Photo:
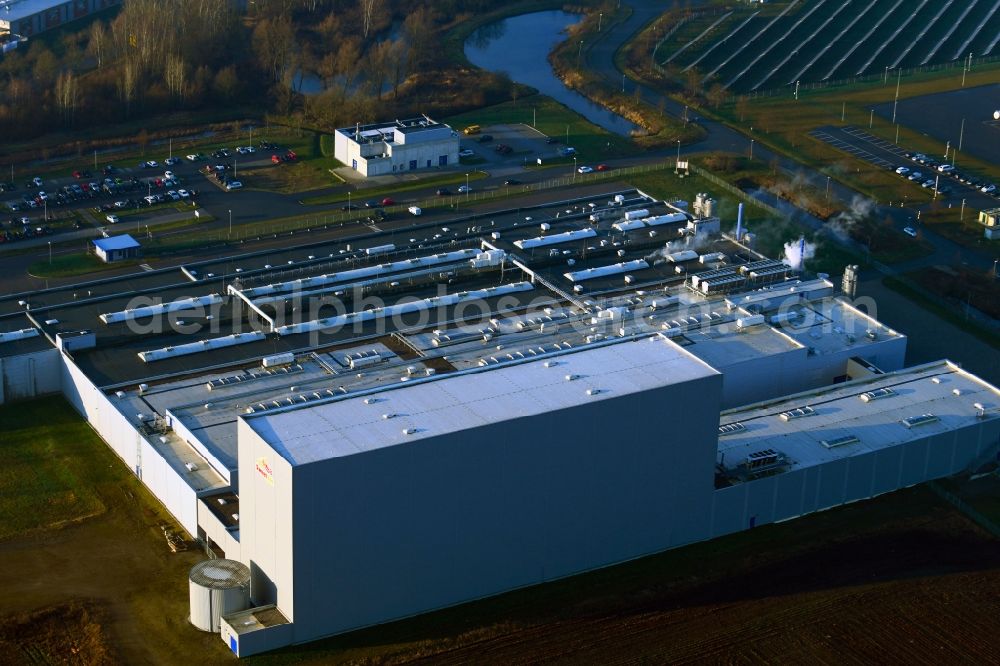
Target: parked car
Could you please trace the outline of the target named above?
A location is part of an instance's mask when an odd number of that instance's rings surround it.
[[[471,157],[475,154],[473,150],[469,149],[462,149],[464,150],[460,150],[458,154],[460,158],[463,157]]]
[[[487,143],[493,140],[493,139],[492,135],[488,134],[483,134],[477,139],[481,143]]]
[[[226,187],[227,191],[229,191],[242,188],[243,185],[241,181],[234,180],[227,182]]]
[[[950,173],[954,171],[955,167],[949,164],[942,164],[937,167],[937,171],[944,173]]]
[[[993,193],[997,189],[995,184],[990,183],[983,185],[980,189],[981,192],[987,194]]]
[[[105,219],[106,219],[108,223],[114,224],[118,223],[120,219],[118,215],[112,214],[108,214]]]
[[[917,233],[915,229],[911,227],[904,227],[903,232],[909,236],[913,237],[917,237]]]
[[[905,166],[901,166],[895,169],[895,173],[896,173],[900,175],[905,176],[910,173],[911,170],[907,167]]]

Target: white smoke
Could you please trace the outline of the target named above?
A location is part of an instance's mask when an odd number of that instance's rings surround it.
[[[801,238],[796,240],[790,241],[784,244],[784,256],[783,261],[793,269],[798,270],[802,269],[805,261],[814,257],[816,250],[816,245]]]
[[[692,235],[687,234],[681,238],[666,243],[664,247],[650,254],[645,257],[646,261],[654,265],[662,263],[668,260],[668,255],[684,250],[692,250],[700,253],[714,242],[708,233],[700,232]]]
[[[871,216],[874,212],[875,206],[871,200],[856,194],[852,199],[850,206],[828,220],[826,226],[840,241],[847,241],[850,237],[850,232],[857,223]]]

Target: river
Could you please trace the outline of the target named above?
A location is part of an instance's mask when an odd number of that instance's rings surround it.
[[[505,72],[512,80],[532,87],[572,109],[596,125],[615,133],[626,136],[637,127],[629,121],[567,87],[555,74],[548,60],[548,55],[556,44],[566,39],[564,29],[582,20],[580,15],[554,10],[515,16],[483,26],[472,33],[465,43],[465,53],[470,62],[483,69],[495,72]]]

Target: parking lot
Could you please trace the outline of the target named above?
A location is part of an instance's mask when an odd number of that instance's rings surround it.
[[[218,190],[224,193],[241,188],[242,183],[235,182],[242,169],[264,167],[298,159],[294,152],[263,141],[259,148],[221,149],[212,154],[193,153],[185,156],[173,155],[161,160],[144,160],[133,165],[109,165],[99,170],[80,168],[67,177],[46,179],[38,177],[22,182],[0,182],[0,203],[9,216],[0,216],[0,243],[12,243],[35,237],[76,230],[92,229],[94,225],[114,224],[125,221],[147,223],[163,218],[173,220],[185,210],[194,210],[203,194]]]
[[[947,199],[963,199],[970,205],[990,206],[995,205],[997,192],[983,193],[980,188],[987,187],[992,183],[970,177],[958,170],[942,172],[936,169],[943,164],[934,158],[909,152],[887,140],[882,139],[854,126],[839,127],[825,126],[812,131],[810,135],[844,152],[884,169],[897,172],[899,176],[913,181],[933,193],[936,183],[939,197]],[[896,170],[901,168],[906,169],[901,174]]]
[[[549,137],[528,125],[522,124],[504,124],[498,125],[483,126],[478,134],[462,135],[460,150],[472,150],[474,158],[479,158],[490,164],[499,165],[507,164],[524,166],[529,163],[535,164],[540,157],[543,161],[561,158],[560,150],[566,147],[564,137]]]

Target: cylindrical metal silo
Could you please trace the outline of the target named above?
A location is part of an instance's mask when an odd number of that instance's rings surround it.
[[[248,567],[241,562],[225,559],[215,559],[200,562],[191,569],[189,576],[190,600],[190,622],[200,630],[218,633],[221,629],[220,619],[223,615],[250,608],[250,572]]]

